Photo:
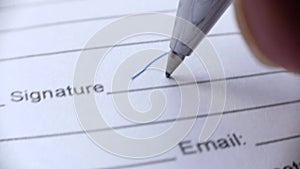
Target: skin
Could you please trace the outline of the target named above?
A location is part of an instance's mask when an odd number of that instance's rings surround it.
[[[287,0],[283,1],[275,0],[235,0],[235,6],[237,15],[237,19],[242,33],[252,51],[259,60],[267,65],[283,67],[292,72],[300,73],[300,55],[298,50],[300,50],[300,0]]]

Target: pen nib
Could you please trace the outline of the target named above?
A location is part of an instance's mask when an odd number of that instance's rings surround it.
[[[176,68],[181,64],[184,58],[184,56],[180,56],[171,51],[168,57],[167,65],[166,69],[166,73],[165,74],[167,78],[170,78],[172,73],[173,73]]]
[[[170,78],[171,74],[167,72],[165,72],[166,78]]]

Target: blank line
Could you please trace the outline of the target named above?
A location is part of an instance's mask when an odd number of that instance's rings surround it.
[[[295,139],[299,139],[300,137],[300,135],[293,135],[295,136],[291,136],[283,138],[271,140],[257,143],[256,146],[260,146],[272,144],[282,142],[291,140]]]
[[[239,109],[226,111],[222,112],[218,112],[209,114],[204,114],[195,116],[178,118],[169,119],[147,123],[135,124],[129,125],[115,126],[117,127],[107,128],[98,129],[83,131],[77,131],[60,133],[48,134],[44,135],[28,136],[22,137],[8,138],[0,139],[0,143],[6,142],[19,141],[26,140],[41,139],[46,138],[61,137],[66,136],[79,135],[87,133],[103,132],[105,131],[116,130],[132,128],[144,126],[148,126],[162,124],[169,123],[177,121],[183,121],[197,119],[205,118],[215,116],[225,115],[241,113],[247,111],[257,110],[262,109],[271,108],[288,105],[300,103],[300,99],[298,100],[289,101],[283,102],[270,104]]]
[[[123,165],[110,167],[102,168],[94,168],[97,169],[117,169],[132,168],[144,166],[159,164],[172,162],[176,161],[176,157],[172,157],[174,158],[169,158],[158,160],[146,162],[137,163],[133,164]]]
[[[125,46],[138,45],[143,44],[156,43],[169,41],[171,39],[161,39],[161,40],[143,41],[140,42],[126,43],[114,45],[98,46],[99,47],[83,48],[74,49],[59,51],[45,53],[35,54],[20,56],[19,56],[8,58],[6,58],[0,59],[0,62],[3,62],[15,60],[27,59],[32,58],[46,56],[58,55],[61,54],[72,53],[84,51],[88,51],[100,49],[106,48],[119,47]]]
[[[111,19],[119,18],[127,16],[134,14],[135,13],[130,13],[126,14],[114,15],[98,17],[81,19],[72,20],[55,22],[51,23],[40,24],[28,26],[22,27],[13,28],[5,29],[0,29],[0,33],[8,33],[20,31],[30,30],[34,29],[50,27],[63,25],[72,24],[82,23],[89,22],[104,20]],[[176,9],[167,9],[169,10],[154,11],[150,11],[148,12],[166,13],[176,12]]]
[[[218,79],[206,80],[201,81],[193,82],[178,84],[167,85],[163,86],[159,86],[143,88],[132,89],[126,90],[122,90],[110,92],[107,92],[107,95],[121,94],[125,93],[129,93],[136,92],[153,90],[158,89],[172,88],[176,87],[193,85],[198,84],[212,83],[213,82],[226,81],[239,79],[256,77],[270,75],[284,73],[288,73],[288,72],[284,70],[280,70],[280,71],[267,72],[252,74],[237,76],[222,78]]]
[[[170,40],[169,38],[165,38],[165,39],[154,40],[148,41],[144,41],[128,43],[119,44],[115,45],[111,45],[99,46],[88,48],[82,48],[66,50],[51,52],[35,54],[21,56],[17,56],[8,58],[4,58],[0,59],[0,63],[3,62],[18,60],[34,58],[46,56],[50,56],[62,54],[79,52],[84,51],[89,51],[94,50],[107,48],[120,47],[136,45],[147,44],[155,43],[166,42]],[[232,32],[228,33],[223,33],[217,34],[207,35],[207,37],[227,36],[234,35],[240,35],[240,33],[238,32]]]
[[[226,33],[220,33],[210,34],[206,36],[209,37],[213,37],[224,36],[235,35],[239,35],[242,33],[238,32],[228,32]]]

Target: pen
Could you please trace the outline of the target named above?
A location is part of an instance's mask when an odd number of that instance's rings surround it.
[[[232,0],[180,0],[177,12],[177,17],[183,19],[199,28],[203,32],[201,33],[207,34],[222,15],[228,7],[231,4]],[[169,78],[176,68],[179,66],[186,56],[188,56],[192,53],[193,49],[188,46],[196,46],[195,43],[199,44],[203,37],[201,38],[195,38],[199,37],[197,31],[191,31],[184,26],[177,22],[174,26],[173,32],[173,38],[171,38],[170,45],[170,49],[171,49],[170,53],[168,57],[167,65],[165,75]],[[174,37],[181,37],[185,39],[185,42],[192,43],[192,45],[186,44],[178,40]]]

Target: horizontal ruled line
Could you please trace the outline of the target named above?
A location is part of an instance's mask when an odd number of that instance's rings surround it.
[[[158,40],[146,41],[138,42],[126,43],[114,45],[99,46],[95,47],[87,48],[82,48],[66,50],[51,52],[35,54],[20,56],[13,57],[9,58],[6,58],[0,59],[0,62],[4,62],[8,61],[26,59],[40,57],[46,56],[50,56],[63,54],[80,52],[84,51],[88,51],[100,49],[116,47],[128,46],[135,45],[146,44],[164,42],[171,40],[169,39],[162,39]]]
[[[96,169],[119,169],[130,168],[134,168],[144,166],[154,165],[159,164],[166,163],[175,162],[177,160],[176,157],[171,157],[173,158],[169,158],[157,160],[145,162],[130,164],[117,166],[102,168],[93,168]]]
[[[225,111],[223,112],[219,112],[208,114],[204,114],[190,117],[186,117],[169,119],[147,123],[137,124],[127,125],[117,126],[110,128],[106,128],[98,129],[83,131],[78,131],[59,133],[41,135],[29,136],[22,137],[8,138],[0,139],[0,143],[7,142],[38,139],[59,137],[68,136],[79,135],[87,133],[104,132],[104,131],[115,130],[125,129],[139,127],[144,126],[148,126],[161,124],[170,123],[177,121],[184,121],[189,120],[198,119],[216,116],[243,113],[243,112],[256,110],[270,108],[295,104],[300,103],[300,98],[299,100],[295,100],[264,105],[251,107],[232,110]]]
[[[228,32],[226,33],[221,33],[209,34],[205,36],[209,37],[213,37],[224,36],[235,35],[239,35],[242,33],[238,32]]]
[[[72,20],[55,22],[50,23],[40,24],[28,26],[20,27],[5,29],[0,29],[0,34],[4,33],[8,33],[22,31],[30,30],[34,29],[51,27],[64,25],[73,24],[90,22],[111,19],[119,18],[131,15],[133,14],[129,13],[128,14],[112,15],[108,16],[104,16],[89,18]],[[176,12],[176,9],[170,9],[166,10],[154,11],[150,11],[148,12],[157,13],[171,13]]]
[[[283,138],[276,139],[267,141],[260,142],[255,145],[257,146],[262,146],[266,145],[273,144],[281,142],[283,142],[296,139],[300,139],[300,135],[293,135],[295,136],[291,136]]]
[[[161,86],[150,87],[133,89],[116,91],[108,92],[105,94],[109,95],[120,94],[136,92],[153,90],[158,89],[174,88],[175,87],[186,86],[198,84],[212,83],[213,82],[226,81],[239,79],[256,77],[270,75],[284,73],[288,73],[288,72],[284,70],[280,70],[280,71],[267,72],[252,74],[237,76],[222,78],[218,79],[206,80],[194,82],[184,83],[180,84],[176,84]]]
[[[156,43],[167,42],[171,40],[169,38],[165,38],[163,39],[147,41],[136,42],[119,44],[115,45],[111,45],[99,46],[88,48],[81,48],[66,50],[50,52],[34,54],[20,56],[16,56],[8,58],[4,58],[0,59],[0,63],[3,62],[18,60],[19,60],[42,57],[47,56],[53,56],[63,54],[80,52],[85,51],[89,51],[101,49],[117,47],[122,47],[127,46],[138,45]],[[223,36],[240,35],[240,33],[238,32],[228,32],[230,33],[226,33],[212,34],[206,36],[208,37],[219,37]]]

